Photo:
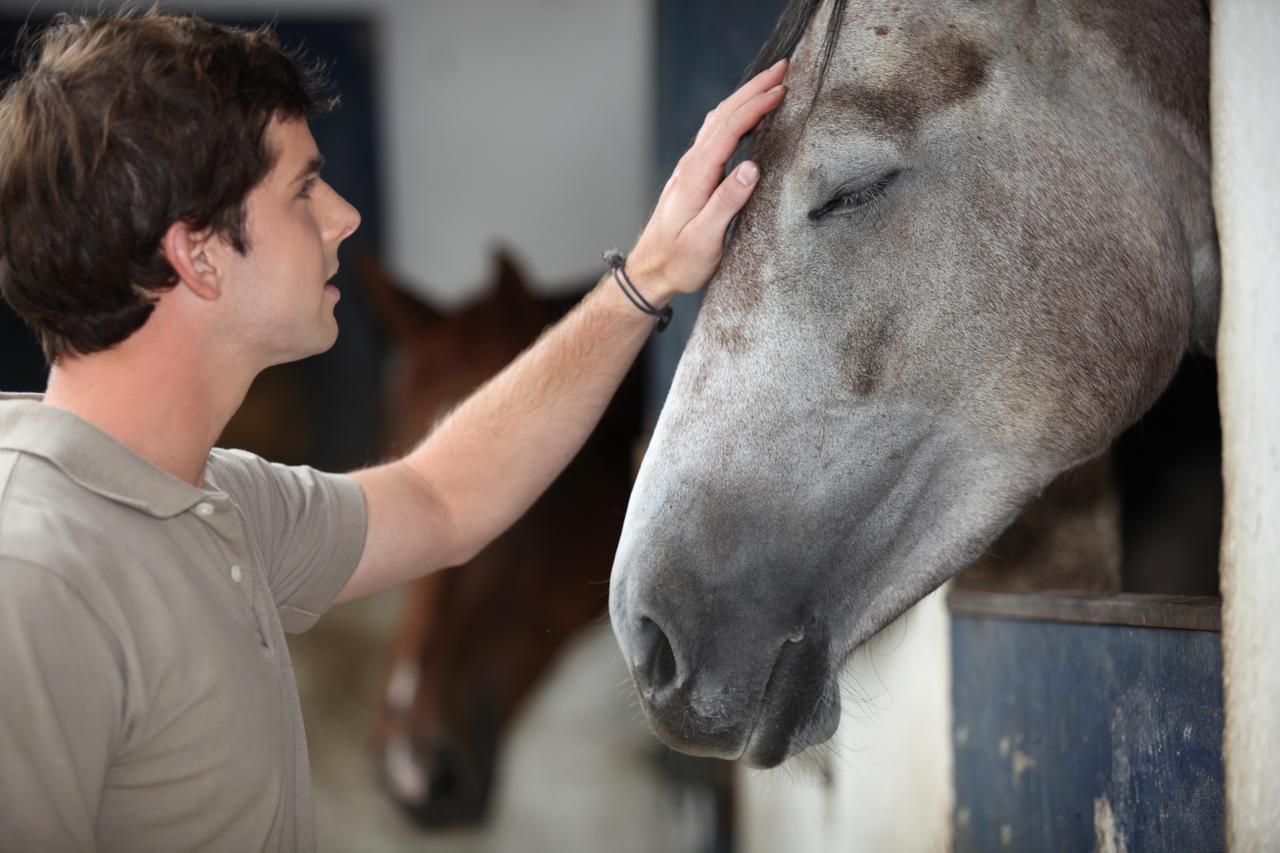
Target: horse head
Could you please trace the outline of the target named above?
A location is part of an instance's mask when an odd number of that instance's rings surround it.
[[[1057,475],[1093,457],[1154,402],[1189,347],[1211,348],[1217,307],[1217,253],[1210,197],[1207,127],[1207,16],[1198,2],[847,0],[795,0],[756,64],[791,54],[787,99],[751,144],[764,173],[708,293],[633,491],[611,584],[610,615],[648,720],[671,747],[767,767],[831,736],[841,715],[837,675],[855,647],[975,559]]]

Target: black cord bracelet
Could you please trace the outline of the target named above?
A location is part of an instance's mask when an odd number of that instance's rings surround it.
[[[626,257],[616,250],[611,250],[603,254],[603,259],[610,270],[614,280],[627,298],[638,310],[657,318],[656,332],[661,332],[667,327],[673,315],[671,307],[667,306],[659,309],[650,304],[634,285],[625,269]]]

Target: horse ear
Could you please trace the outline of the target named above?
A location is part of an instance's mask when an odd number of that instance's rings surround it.
[[[533,301],[534,297],[528,285],[528,278],[523,268],[509,248],[505,246],[499,246],[493,251],[492,260],[494,285],[492,291],[493,297],[500,302],[522,304]]]
[[[414,339],[426,329],[441,322],[445,317],[429,305],[410,294],[404,287],[397,283],[378,257],[370,250],[366,249],[360,252],[357,263],[360,277],[372,302],[375,314],[383,327],[389,331],[393,339],[402,341]]]

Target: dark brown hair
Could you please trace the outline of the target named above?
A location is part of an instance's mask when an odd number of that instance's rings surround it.
[[[197,230],[212,229],[242,253],[248,250],[244,229],[244,202],[248,192],[266,176],[276,160],[264,137],[271,118],[301,118],[333,108],[322,73],[283,49],[270,27],[250,31],[207,22],[193,16],[168,16],[154,10],[140,15],[129,12],[113,17],[60,15],[27,46],[23,70],[0,99],[0,293],[36,333],[51,364],[65,354],[89,354],[118,344],[142,326],[153,310],[155,295],[174,286],[177,276],[160,249],[168,226],[182,220]]]

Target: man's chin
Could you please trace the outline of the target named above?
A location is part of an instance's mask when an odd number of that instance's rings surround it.
[[[316,355],[326,352],[333,348],[338,338],[338,328],[335,320],[332,326],[332,330],[325,341],[324,345],[311,354]]]
[[[332,349],[338,339],[338,327],[336,322],[331,316],[327,321],[327,329],[319,331],[303,344],[295,348],[285,357],[275,363],[282,363],[294,362],[322,354]]]

